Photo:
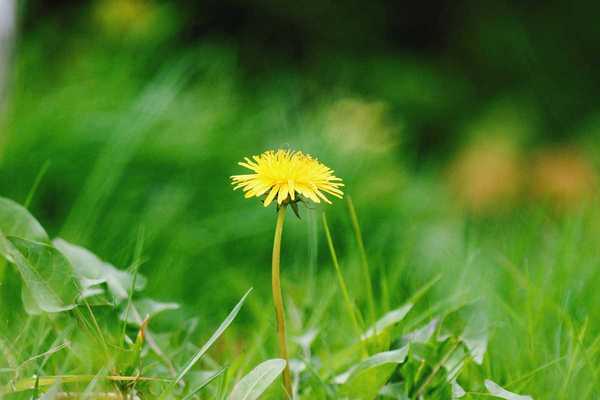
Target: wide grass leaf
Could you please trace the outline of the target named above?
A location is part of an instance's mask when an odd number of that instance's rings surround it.
[[[282,359],[271,359],[260,364],[253,369],[250,373],[245,376],[238,382],[229,396],[229,400],[255,400],[259,398],[282,372],[286,365],[286,361]]]
[[[26,309],[29,313],[36,314],[43,312],[55,313],[65,311],[74,308],[79,293],[79,289],[76,284],[71,264],[58,250],[47,244],[11,236],[7,237],[0,232],[0,254],[9,262],[15,265],[23,281],[23,297]]]
[[[532,396],[526,395],[522,395],[510,392],[494,382],[488,379],[484,380],[484,384],[489,393],[496,397],[498,397],[507,400],[533,400]]]

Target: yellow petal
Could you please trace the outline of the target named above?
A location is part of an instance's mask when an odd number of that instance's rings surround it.
[[[289,194],[292,200],[295,200],[295,185],[294,180],[289,179],[288,182],[288,186]]]
[[[271,203],[275,197],[278,192],[279,188],[279,185],[274,185],[271,190],[264,202],[264,207],[268,207]]]
[[[278,204],[282,204],[283,201],[287,198],[288,192],[288,185],[286,184],[282,184],[280,187],[278,197]]]

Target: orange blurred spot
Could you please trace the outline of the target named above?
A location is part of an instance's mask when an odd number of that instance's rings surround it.
[[[579,149],[572,148],[557,148],[542,150],[534,157],[531,175],[531,192],[534,197],[551,201],[554,205],[562,208],[577,205],[592,195],[596,189],[597,174],[591,162]]]
[[[503,210],[514,206],[520,191],[523,180],[522,178],[520,158],[515,148],[511,146],[509,142],[499,139],[488,139],[469,146],[458,156],[449,169],[449,181],[451,188],[462,205],[476,213],[489,213]]]

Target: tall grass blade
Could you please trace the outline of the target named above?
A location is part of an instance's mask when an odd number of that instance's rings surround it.
[[[375,322],[375,314],[376,316],[374,297],[369,265],[362,234],[355,209],[351,197],[347,195],[346,199],[356,241],[358,245],[361,259],[362,273],[365,285],[367,289],[367,299],[369,311],[369,323],[372,324]]]
[[[24,204],[24,208],[28,209],[35,194],[39,185],[41,182],[48,169],[50,164],[48,160],[47,160],[42,166],[36,177],[32,186],[25,200]]]
[[[322,215],[322,220],[327,241],[333,264],[338,280],[339,285],[341,289],[345,304],[358,338],[359,337],[360,339],[362,331],[357,318],[355,307],[349,295],[346,283],[340,268],[336,252],[333,243],[325,212]],[[369,353],[364,345],[363,348],[363,352],[366,356]]]

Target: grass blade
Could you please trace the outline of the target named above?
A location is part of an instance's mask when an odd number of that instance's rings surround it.
[[[183,378],[190,370],[202,357],[214,343],[222,334],[229,326],[233,321],[239,312],[245,300],[252,290],[251,287],[244,295],[217,329],[210,338],[195,355],[187,364],[184,368],[180,373],[175,381],[175,384],[179,383]]]
[[[370,269],[362,235],[356,212],[351,197],[347,195],[347,204],[351,220],[356,241],[358,245],[361,258],[362,273],[363,275],[364,283],[367,289],[367,298],[369,310],[369,323],[372,324],[375,322],[375,304],[372,283],[370,273]]]
[[[338,280],[347,309],[358,338],[361,338],[362,333],[357,317],[354,305],[350,298],[345,280],[342,274],[333,243],[325,212],[322,215],[322,220],[327,240],[328,245],[332,259],[332,262],[335,269]],[[364,355],[369,354],[365,346],[362,346]]]
[[[36,177],[32,186],[23,204],[24,208],[28,209],[38,188],[50,165],[50,162],[47,160],[42,166]]]
[[[183,400],[191,400],[195,394],[196,394],[205,387],[209,384],[215,379],[223,374],[226,369],[222,368],[203,382],[197,387],[190,392]]]

